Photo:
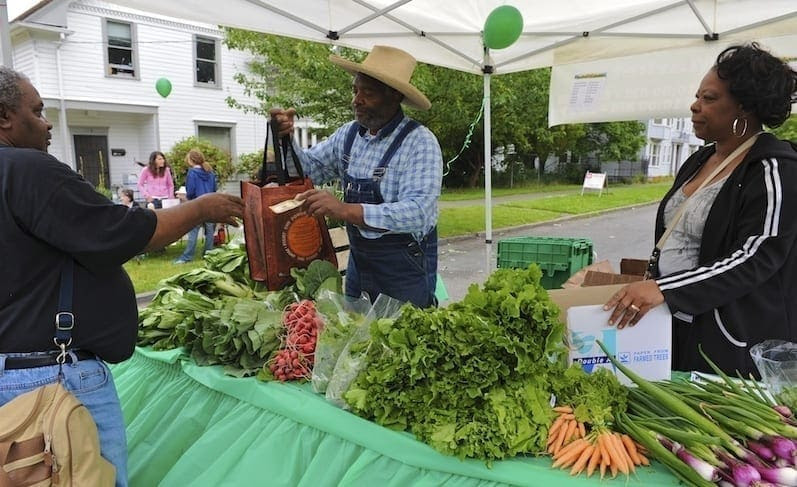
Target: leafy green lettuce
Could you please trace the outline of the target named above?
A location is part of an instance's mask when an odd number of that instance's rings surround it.
[[[563,370],[566,351],[562,343],[564,328],[557,318],[559,311],[539,283],[541,273],[535,265],[525,269],[500,269],[491,275],[482,288],[473,284],[463,300],[447,308],[421,310],[407,305],[396,320],[378,320],[371,325],[371,345],[368,349],[368,367],[358,375],[344,397],[354,412],[387,427],[409,431],[441,452],[452,455],[490,460],[544,450],[548,426],[555,415],[550,406],[551,378]]]

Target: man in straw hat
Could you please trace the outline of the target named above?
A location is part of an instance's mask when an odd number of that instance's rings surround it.
[[[310,214],[327,216],[345,221],[350,244],[350,254],[346,277],[346,296],[359,297],[365,291],[373,301],[380,293],[423,307],[434,305],[437,267],[437,205],[442,179],[442,156],[438,141],[430,131],[402,113],[401,103],[418,110],[428,110],[432,103],[409,82],[417,61],[401,49],[376,45],[361,64],[332,55],[329,60],[354,75],[352,106],[356,120],[341,127],[326,140],[307,150],[296,148],[306,173],[318,184],[341,178],[344,191],[344,202],[325,190],[309,190],[296,198],[306,200],[305,207]],[[270,112],[280,123],[280,135],[292,134],[294,110],[275,109]]]

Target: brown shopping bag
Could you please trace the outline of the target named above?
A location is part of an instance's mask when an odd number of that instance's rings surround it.
[[[241,194],[245,204],[243,222],[246,247],[249,263],[250,275],[253,280],[264,282],[269,290],[278,290],[291,282],[290,268],[305,268],[315,259],[329,260],[337,269],[337,261],[325,219],[307,214],[302,205],[293,204],[294,196],[313,188],[312,182],[304,174],[288,135],[278,142],[276,122],[272,120],[270,128],[274,149],[274,162],[268,161],[268,133],[259,181],[241,182]],[[295,172],[288,170],[291,164]]]

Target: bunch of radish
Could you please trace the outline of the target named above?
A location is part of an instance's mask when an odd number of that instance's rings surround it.
[[[323,321],[317,312],[312,300],[303,300],[297,303],[293,303],[287,307],[283,313],[283,322],[286,332],[282,348],[276,352],[270,363],[269,368],[276,379],[282,381],[306,379],[310,377],[318,335],[323,325]]]

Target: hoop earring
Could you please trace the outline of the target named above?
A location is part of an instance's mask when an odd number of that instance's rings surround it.
[[[741,134],[737,134],[737,126],[740,118],[736,118],[733,123],[732,130],[733,135],[739,138],[744,137],[747,131],[748,127],[748,120],[745,118],[742,119],[743,123]]]

